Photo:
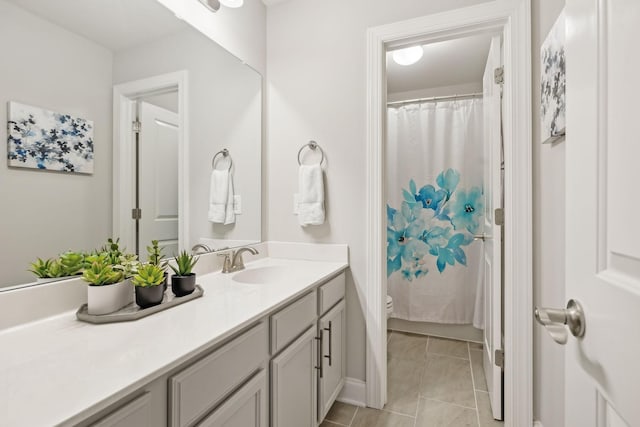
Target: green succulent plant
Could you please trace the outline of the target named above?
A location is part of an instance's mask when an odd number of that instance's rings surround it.
[[[109,260],[112,265],[116,265],[119,264],[121,255],[124,255],[125,248],[121,249],[119,245],[119,237],[115,240],[108,238],[107,243],[97,252],[107,254]]]
[[[60,255],[58,261],[62,270],[63,276],[73,276],[79,274],[81,274],[84,268],[84,254],[77,252],[69,251]]]
[[[148,262],[153,265],[157,266],[161,268],[164,273],[167,267],[167,262],[163,261],[163,257],[162,250],[164,248],[159,247],[158,240],[151,240],[151,246],[146,247],[148,255]]]
[[[137,273],[133,276],[132,281],[135,286],[142,287],[150,287],[157,286],[163,284],[164,280],[164,273],[162,269],[158,266],[153,264],[145,264],[137,270]]]
[[[84,270],[82,278],[91,285],[97,286],[108,285],[120,282],[125,278],[123,272],[116,269],[107,261],[107,257],[101,254],[97,258],[90,266]]]
[[[39,278],[49,278],[49,270],[53,261],[55,260],[50,259],[45,259],[37,258],[36,262],[30,263],[30,267],[29,271],[35,274]]]
[[[122,272],[125,278],[129,278],[136,274],[142,263],[138,260],[138,256],[134,254],[122,254],[119,258],[118,264],[114,265],[114,269],[118,270]]]
[[[176,275],[181,276],[186,276],[191,274],[193,268],[199,259],[189,254],[187,251],[183,250],[174,259],[177,266],[169,265]]]

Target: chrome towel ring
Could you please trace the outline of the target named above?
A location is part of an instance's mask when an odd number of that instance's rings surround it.
[[[302,153],[303,150],[307,147],[313,150],[319,149],[321,154],[321,157],[320,164],[322,164],[324,160],[324,152],[321,147],[317,144],[317,142],[312,140],[308,143],[302,146],[299,151],[298,154],[298,161],[299,165],[302,165],[301,159],[300,157]]]
[[[216,158],[220,155],[222,155],[224,159],[225,158],[229,157],[229,166],[228,171],[231,171],[231,169],[233,165],[233,161],[229,154],[229,150],[225,148],[215,154],[212,160],[212,169],[215,169],[215,164]]]

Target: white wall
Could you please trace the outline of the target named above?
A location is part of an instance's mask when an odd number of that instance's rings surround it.
[[[243,8],[231,9],[223,6],[216,13],[212,13],[196,0],[157,0],[171,10],[177,15],[199,30],[233,54],[264,75],[266,68],[266,37],[266,9],[261,0],[246,0]]]
[[[566,306],[565,293],[565,240],[565,140],[553,145],[541,145],[539,128],[540,118],[540,68],[539,49],[544,39],[564,6],[564,1],[532,0],[532,71],[533,133],[534,179],[533,183],[534,197],[533,205],[534,255],[534,304],[549,307],[562,307]],[[564,425],[564,347],[555,343],[539,325],[534,324],[534,418],[541,421],[545,427],[560,427]]]
[[[262,131],[261,110],[262,95],[261,90],[262,78],[257,72],[241,63],[238,59],[197,31],[190,28],[179,33],[116,54],[114,60],[114,83],[118,84],[156,75],[182,70],[188,70],[189,101],[189,221],[190,229],[188,247],[205,238],[257,241],[261,240],[261,201],[259,194],[261,183],[261,135]],[[211,165],[214,154],[226,147],[234,161],[234,192],[242,197],[243,212],[232,225],[212,224],[207,219]],[[217,169],[224,169],[229,162],[219,155]]]
[[[11,100],[89,119],[94,121],[94,175],[84,175],[38,171],[20,168],[8,168],[6,159],[0,163],[0,197],[2,209],[0,215],[0,240],[3,244],[0,259],[0,286],[34,281],[34,276],[26,271],[29,263],[37,257],[51,257],[67,250],[92,249],[102,244],[111,233],[111,138],[112,95],[111,72],[112,55],[107,49],[26,12],[10,3],[0,0],[0,50],[3,58],[0,70],[0,117],[7,118],[7,102]],[[4,124],[0,129],[0,142],[7,143],[7,129]]]
[[[457,95],[460,95],[472,93],[482,93],[483,90],[482,81],[478,81],[449,86],[433,87],[402,92],[388,93],[387,96],[387,100],[391,102],[415,99],[433,97]]]
[[[267,134],[266,153],[268,165],[266,191],[268,239],[279,241],[347,243],[350,249],[351,272],[347,277],[347,352],[348,356],[347,377],[365,380],[365,323],[363,314],[365,279],[365,170],[366,28],[483,2],[480,0],[349,0],[296,0],[270,6],[267,13],[267,71],[268,75],[267,98]],[[327,159],[326,176],[326,194],[327,222],[321,226],[301,228],[292,212],[293,195],[297,190],[297,168],[296,155],[300,146],[312,138],[323,147]]]

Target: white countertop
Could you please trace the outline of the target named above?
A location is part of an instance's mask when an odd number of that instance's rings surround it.
[[[345,269],[349,265],[344,262],[327,262],[266,258],[246,264],[248,268],[276,265],[288,267],[287,280],[274,284],[242,284],[231,280],[235,273],[229,274],[214,273],[198,276],[197,281],[205,291],[204,297],[136,321],[102,325],[88,324],[75,319],[75,310],[0,332],[0,426],[48,426],[78,422],[88,414],[104,408],[138,388],[164,374],[205,348],[218,343],[312,288],[325,279]]]

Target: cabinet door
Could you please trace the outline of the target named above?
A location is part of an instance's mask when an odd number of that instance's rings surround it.
[[[316,327],[312,326],[299,338],[295,341],[271,362],[271,406],[272,427],[316,427],[317,390],[317,381],[316,366],[317,360]]]
[[[222,405],[206,418],[197,425],[197,427],[267,427],[268,420],[267,413],[267,373],[263,370],[252,379],[234,394]]]
[[[150,412],[150,402],[151,398],[150,393],[147,392],[115,411],[96,423],[91,425],[93,427],[151,427]]]
[[[343,387],[345,379],[346,361],[346,332],[345,301],[343,300],[320,319],[319,324],[320,331],[322,338],[322,349],[321,360],[322,368],[319,372],[319,381],[318,420],[322,421],[336,399]]]

